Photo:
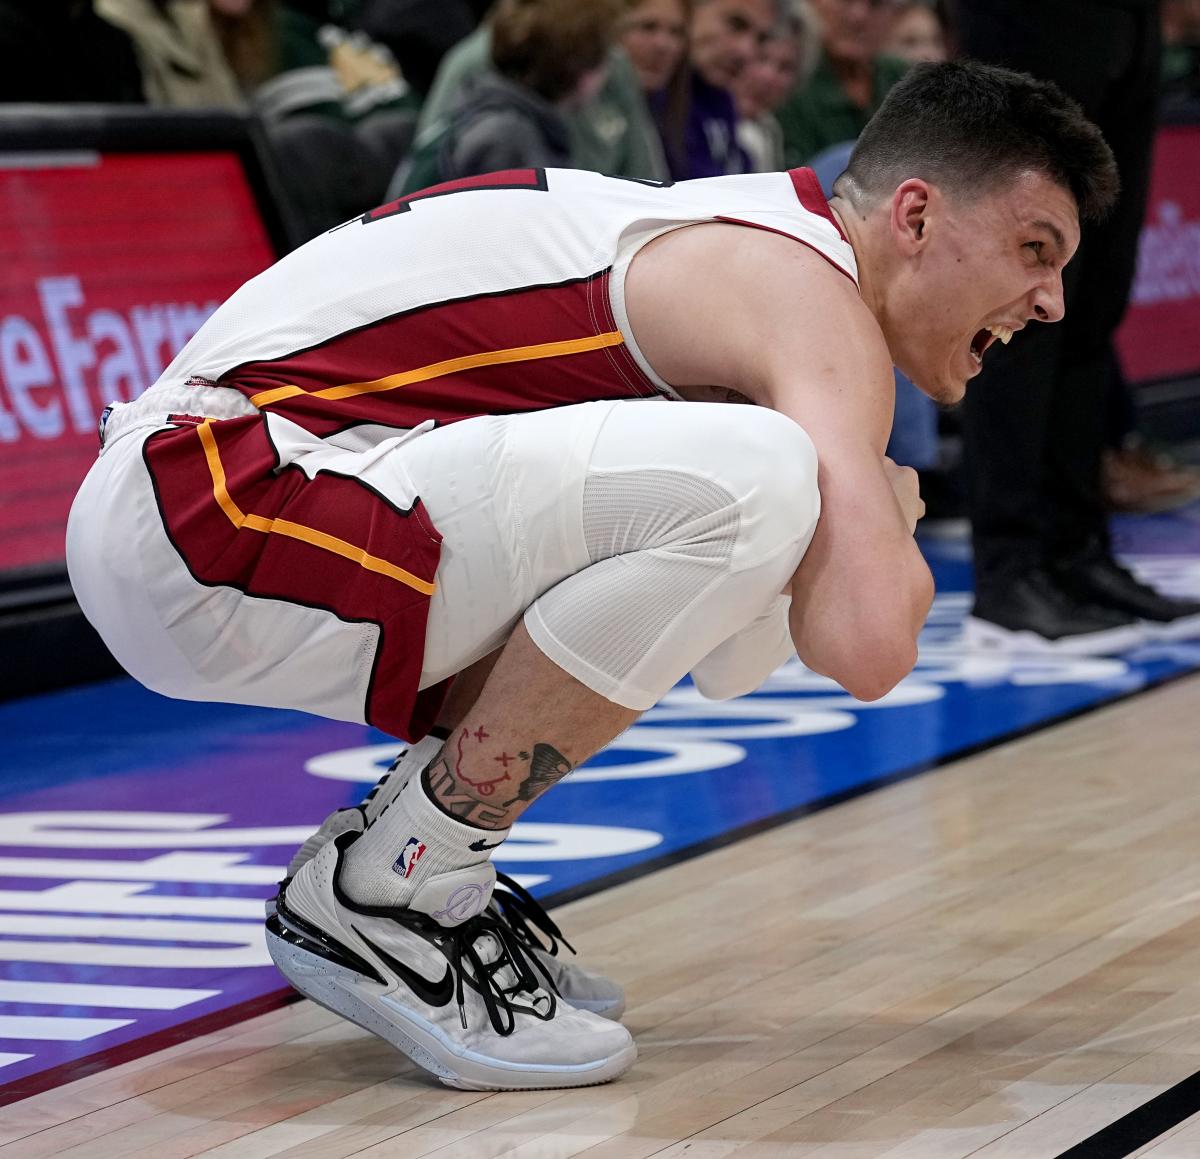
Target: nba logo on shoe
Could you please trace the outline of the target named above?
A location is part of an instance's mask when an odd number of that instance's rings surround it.
[[[393,870],[398,873],[404,878],[408,878],[426,849],[425,844],[419,841],[417,837],[412,837],[407,842],[393,866]]]

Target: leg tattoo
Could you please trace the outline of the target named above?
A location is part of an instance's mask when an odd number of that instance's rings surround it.
[[[451,768],[444,751],[424,772],[424,782],[430,798],[447,814],[467,824],[483,828],[502,828],[508,825],[506,806],[495,807],[479,800],[478,796],[460,786],[457,776]]]
[[[490,780],[469,778],[463,770],[464,755],[463,746],[469,734],[463,729],[457,741],[457,758],[455,762],[455,774],[460,781],[474,789],[480,797],[491,797],[500,782],[511,779],[507,771]],[[497,761],[502,761],[504,769],[507,770],[507,764],[514,759],[505,754],[501,757],[492,758]],[[476,734],[479,744],[490,735],[480,728]]]
[[[532,755],[522,752],[518,754],[521,758],[529,761],[529,773],[519,787],[517,795],[505,804],[507,808],[519,801],[531,802],[570,772],[573,766],[561,753],[549,744],[538,743],[533,746]]]
[[[552,745],[540,742],[535,744],[530,752],[522,751],[513,756],[503,749],[498,754],[470,752],[491,735],[483,727],[469,732],[463,728],[456,739],[451,754],[449,743],[424,772],[424,783],[432,800],[447,814],[466,823],[483,828],[501,828],[513,823],[509,812],[516,804],[531,802],[572,770],[573,764]],[[499,762],[504,771],[495,776],[475,775],[477,768],[473,766],[470,774],[465,768],[473,756],[475,761]],[[515,786],[515,794],[506,800],[490,803],[499,785],[507,781]],[[495,773],[494,763],[487,771]]]

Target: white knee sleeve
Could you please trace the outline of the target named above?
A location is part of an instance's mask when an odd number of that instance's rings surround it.
[[[648,424],[626,409],[598,441],[583,493],[583,531],[592,564],[544,593],[528,610],[524,621],[534,641],[550,658],[600,695],[636,710],[648,708],[693,666],[773,608],[809,543],[819,511],[815,454],[805,433],[788,419],[769,411],[697,405],[670,407],[664,424]],[[719,695],[736,695],[754,673],[760,680],[782,660],[778,615],[712,663],[705,684]]]
[[[795,652],[789,629],[788,614],[791,601],[790,596],[780,596],[770,607],[750,624],[718,646],[691,669],[693,679],[700,694],[711,700],[724,700],[747,694],[757,688]]]
[[[729,565],[736,545],[740,515],[736,498],[712,482],[675,471],[598,472],[587,479],[584,501],[584,532],[593,565],[546,592],[527,613],[526,622],[537,643],[557,661],[568,653],[573,674],[610,699],[658,699],[634,674],[646,657],[656,652],[665,633],[710,586],[729,574]],[[586,667],[586,678],[577,669]]]

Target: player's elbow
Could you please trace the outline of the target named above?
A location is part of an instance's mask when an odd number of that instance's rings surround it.
[[[917,648],[914,634],[860,632],[843,634],[835,641],[827,641],[824,647],[809,647],[798,649],[802,661],[812,670],[831,679],[856,699],[869,702],[881,699],[912,671],[917,659]]]
[[[932,602],[934,592],[932,576],[924,565],[911,569],[901,590],[902,598],[891,604],[887,611],[861,623],[853,665],[839,683],[858,700],[868,701],[879,700],[900,683],[915,667],[918,657],[918,638]]]
[[[865,654],[852,668],[848,668],[839,676],[835,674],[833,678],[852,696],[859,701],[870,702],[880,700],[897,686],[913,669],[917,660],[916,640],[884,642],[874,648],[864,649]]]
[[[793,619],[792,628],[800,658],[811,668],[832,679],[857,699],[870,702],[881,699],[912,671],[918,659],[918,637],[932,600],[932,578],[914,568],[906,583],[895,582],[891,592],[873,599],[857,597],[851,606],[843,604],[838,615]]]

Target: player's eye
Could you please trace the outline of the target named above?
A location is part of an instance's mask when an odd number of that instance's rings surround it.
[[[1045,242],[1038,240],[1026,242],[1024,248],[1031,249],[1040,261],[1042,259]]]

